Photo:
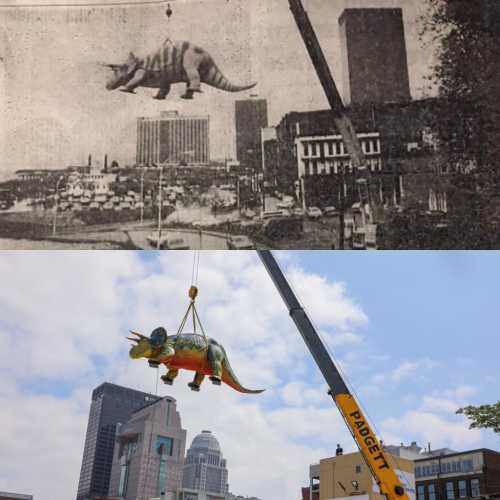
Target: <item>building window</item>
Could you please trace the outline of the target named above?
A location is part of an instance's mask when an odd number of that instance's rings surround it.
[[[308,143],[303,143],[303,148],[304,156],[308,156]]]
[[[355,470],[356,473],[361,473],[362,467],[361,465],[356,465]]]
[[[425,500],[425,494],[424,485],[418,485],[417,488],[417,500]]]
[[[467,497],[467,493],[466,482],[465,480],[459,480],[458,483],[458,494],[459,498],[465,498]]]
[[[415,477],[417,478],[421,476],[421,468],[422,467],[418,466],[416,467],[415,468]]]
[[[455,497],[454,488],[453,482],[447,482],[446,485],[446,496],[447,500],[454,500]]]
[[[121,466],[119,485],[119,490],[118,492],[119,496],[125,496],[126,494],[128,479],[128,464],[125,464]]]
[[[428,486],[428,499],[431,500],[436,500],[436,496],[435,485],[434,483],[430,483]]]
[[[468,460],[463,461],[463,471],[465,472],[469,472],[473,470],[473,464],[472,460],[468,459]]]
[[[157,439],[156,445],[156,449],[159,455],[165,455],[172,456],[173,452],[173,439],[169,437],[162,436],[158,436]]]
[[[470,483],[471,485],[471,496],[474,497],[479,497],[480,495],[480,488],[479,479],[475,478],[476,479],[472,479]]]

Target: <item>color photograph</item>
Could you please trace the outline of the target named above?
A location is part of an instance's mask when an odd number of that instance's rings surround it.
[[[0,303],[0,471],[0,490],[26,496],[0,494],[0,499],[88,500],[346,500],[356,495],[361,500],[495,499],[500,496],[498,309],[500,257],[497,253],[453,252],[235,252],[88,252],[3,252],[0,261]]]

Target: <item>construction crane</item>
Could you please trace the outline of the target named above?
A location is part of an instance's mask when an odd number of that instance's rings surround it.
[[[257,253],[284,301],[292,318],[324,378],[329,388],[328,392],[334,400],[366,463],[382,493],[389,500],[409,500],[409,496],[386,456],[384,449],[370,426],[359,405],[351,393],[309,318],[292,290],[273,255],[269,250],[258,250]]]
[[[329,103],[332,111],[332,117],[335,124],[342,137],[345,146],[350,156],[352,167],[355,173],[359,196],[362,219],[362,226],[357,235],[360,247],[367,247],[365,236],[370,224],[374,234],[373,241],[375,237],[376,225],[382,214],[382,208],[378,200],[377,186],[372,182],[372,174],[368,166],[357,135],[343,102],[331,73],[329,67],[307,13],[304,8],[301,0],[289,0],[289,5],[314,67]],[[341,227],[342,235],[345,228]]]

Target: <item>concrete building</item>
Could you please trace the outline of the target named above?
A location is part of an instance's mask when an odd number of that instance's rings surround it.
[[[186,435],[186,431],[182,429],[180,416],[176,408],[176,400],[171,397],[164,397],[134,412],[128,422],[121,426],[117,433],[109,490],[109,497],[118,497],[124,500],[148,500],[152,498],[159,498],[163,500],[175,500],[182,481],[182,469],[184,458]]]
[[[177,500],[226,500],[226,496],[223,494],[211,493],[194,489],[186,488],[181,488],[178,492]]]
[[[127,421],[133,411],[159,398],[150,394],[105,382],[92,391],[92,398],[86,435],[81,469],[78,487],[77,500],[90,500],[96,496],[105,496],[108,492],[115,440],[115,436],[118,425]]]
[[[226,461],[223,457],[219,444],[217,440],[210,431],[204,430],[194,438],[186,456],[183,473],[183,480],[182,485],[184,489],[189,489],[224,495],[228,492],[228,474]]]
[[[236,146],[237,158],[243,167],[248,167],[257,170],[261,170],[262,160],[262,152],[261,129],[268,127],[267,102],[265,99],[259,99],[255,97],[248,99],[235,101],[235,114]]]
[[[374,480],[361,454],[357,452],[320,460],[319,500],[325,500],[334,499],[347,500],[356,495],[357,500],[385,500]],[[414,465],[412,461],[387,454],[387,459],[395,470],[404,485],[411,500],[415,500],[415,486]],[[310,485],[313,491],[314,485]]]
[[[175,165],[181,163],[196,165],[201,164],[208,164],[210,160],[209,133],[209,116],[184,116],[175,111],[162,112],[156,117],[137,117],[137,139],[136,164],[145,166],[165,164]]]
[[[346,174],[352,173],[352,164],[340,135],[329,135],[327,136],[305,136],[296,138],[295,145],[297,159],[298,177],[301,187],[301,200],[304,211],[310,206],[317,206],[319,197],[315,196],[310,201],[306,187],[307,179],[316,176],[340,175],[343,168]],[[382,166],[380,136],[377,132],[357,134],[368,164],[372,173],[382,172]],[[340,206],[340,191],[343,190],[346,195],[347,187],[344,180],[344,185],[337,185],[336,195],[330,197],[332,205]]]
[[[0,491],[0,500],[33,500],[33,496],[31,495],[14,493],[4,492]]]
[[[261,129],[261,140],[262,162],[262,169],[265,174],[269,170],[273,170],[274,168],[272,161],[266,153],[266,143],[271,143],[276,144],[276,129],[273,127],[266,127]]]
[[[346,104],[354,103],[358,104],[365,103],[404,102],[411,101],[402,8],[375,8],[359,9],[345,9],[339,19],[344,78],[344,100]]]
[[[415,461],[415,473],[417,493],[417,500],[448,500],[478,498],[500,498],[500,453],[485,448],[448,454],[443,450],[443,454],[420,459]]]

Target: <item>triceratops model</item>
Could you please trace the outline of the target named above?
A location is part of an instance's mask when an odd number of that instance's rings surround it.
[[[106,85],[107,90],[113,90],[123,86],[122,91],[133,93],[136,88],[140,86],[144,87],[159,88],[156,99],[165,99],[170,90],[171,84],[183,82],[187,83],[187,90],[181,97],[185,99],[193,99],[193,92],[201,92],[200,86],[201,82],[205,83],[219,89],[231,92],[243,91],[254,87],[256,83],[240,86],[230,83],[215,64],[212,58],[205,50],[186,41],[174,42],[167,39],[157,51],[142,59],[137,58],[134,54],[130,52],[128,61],[124,64],[105,64],[115,72],[113,76]]]
[[[214,384],[219,385],[223,382],[239,392],[256,394],[264,391],[247,389],[240,384],[232,370],[223,347],[213,339],[196,334],[184,334],[168,336],[164,328],[160,327],[154,330],[149,338],[136,332],[130,332],[138,338],[131,337],[127,338],[137,343],[130,350],[129,354],[132,359],[147,358],[151,367],[156,367],[163,363],[168,369],[167,374],[161,377],[164,383],[172,385],[180,369],[192,370],[196,372],[194,380],[187,385],[194,391],[198,391],[206,374]]]

